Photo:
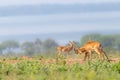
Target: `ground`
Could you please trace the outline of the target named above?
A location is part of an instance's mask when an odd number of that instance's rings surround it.
[[[18,62],[26,60],[31,61],[39,61],[43,64],[48,64],[49,63],[53,64],[57,62],[63,62],[63,63],[71,65],[77,63],[83,64],[87,62],[88,62],[88,60],[84,61],[84,60],[80,58],[81,59],[77,58],[73,58],[59,59],[50,58],[46,59],[45,58],[38,60],[40,59],[30,58],[20,58],[22,59],[18,59],[16,60],[12,59],[0,60],[0,62],[4,62],[14,64],[18,63]],[[116,58],[110,58],[110,62],[113,63],[119,62],[120,60],[120,58],[114,57]],[[92,59],[92,61],[95,61],[97,59]]]

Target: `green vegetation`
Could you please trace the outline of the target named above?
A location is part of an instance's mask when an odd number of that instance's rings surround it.
[[[27,60],[22,60],[18,62],[15,65],[15,63],[3,62],[5,61],[0,62],[0,80],[119,80],[120,78],[120,62],[116,63],[111,63],[104,61],[88,61],[88,62],[83,64],[77,63],[70,65],[71,64],[66,64],[64,60],[58,61],[57,63],[55,62],[51,64],[52,63],[49,63],[43,64],[41,60],[31,60],[33,61]]]

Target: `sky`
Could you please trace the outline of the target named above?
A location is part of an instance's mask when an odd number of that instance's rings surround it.
[[[111,13],[107,12],[101,13],[96,12],[96,13],[83,13],[79,15],[80,14],[61,14],[49,15],[45,15],[29,16],[14,16],[4,17],[0,18],[0,35],[8,35],[31,34],[36,34],[43,33],[41,34],[48,33],[54,33],[67,32],[71,32],[88,31],[92,31],[105,30],[109,29],[110,30],[120,30],[120,12],[115,12]]]
[[[53,4],[59,3],[60,4],[68,4],[81,3],[85,4],[88,3],[99,3],[97,4],[102,3],[108,3],[108,2],[112,3],[116,3],[120,2],[120,0],[0,0],[0,6],[4,6],[15,5],[23,5],[36,4],[44,4],[48,3]]]
[[[119,31],[120,29],[120,8],[119,3],[120,5],[120,0],[0,0],[0,36],[9,35],[16,35],[33,34],[37,34],[56,33],[75,32],[89,32],[110,31],[114,31],[112,32]]]

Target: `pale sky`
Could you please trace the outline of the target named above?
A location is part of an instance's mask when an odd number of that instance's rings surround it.
[[[3,40],[8,40],[12,38],[14,38],[10,36],[16,35],[37,34],[41,34],[39,35],[46,34],[48,35],[44,36],[49,38],[52,36],[48,36],[49,32],[50,34],[65,33],[66,35],[67,36],[61,35],[58,36],[60,37],[56,40],[61,43],[66,43],[70,40],[77,39],[75,40],[80,40],[81,35],[82,35],[85,33],[96,33],[100,32],[100,33],[104,32],[115,33],[119,32],[120,35],[120,0],[0,0],[0,42]],[[76,38],[72,33],[71,35],[71,36],[67,33],[71,33],[73,32],[77,32],[81,34],[76,35]],[[56,39],[53,34],[52,38],[55,39]],[[16,40],[19,39],[18,37]]]
[[[58,3],[59,4],[68,4],[81,3],[86,3],[84,4],[89,3],[109,3],[107,2],[112,3],[116,3],[120,2],[120,0],[0,0],[0,6],[4,6],[15,5],[23,5],[36,4],[46,4],[47,3],[54,4]]]
[[[96,31],[100,30],[102,31],[107,30],[107,31],[111,30],[116,31],[116,30],[120,30],[120,11],[115,9],[115,11],[102,11],[94,12],[80,13],[68,13],[60,14],[62,13],[54,14],[42,15],[38,15],[32,14],[34,15],[28,15],[6,16],[0,16],[0,35],[11,35],[28,34],[34,34],[45,33],[70,32],[74,32],[91,31]],[[102,3],[120,3],[120,0],[0,0],[0,6],[23,5],[27,5],[48,4],[72,4],[81,3],[85,4],[85,6],[90,3],[97,4]],[[4,7],[2,11],[4,12]],[[12,10],[14,14],[14,12],[16,11]],[[9,12],[11,13],[11,9]],[[102,5],[101,6],[102,8]]]
[[[8,35],[31,34],[36,34],[43,33],[41,34],[48,33],[53,33],[70,32],[75,32],[92,31],[102,31],[107,30],[107,31],[111,30],[116,31],[116,30],[120,30],[120,12],[99,12],[95,13],[86,13],[68,14],[63,14],[49,15],[25,16],[19,16],[1,17],[0,20],[0,35]]]

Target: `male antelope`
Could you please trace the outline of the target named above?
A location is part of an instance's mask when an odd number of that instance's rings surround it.
[[[74,43],[70,41],[68,46],[58,46],[57,48],[58,52],[58,56],[59,58],[62,52],[66,52],[67,53],[67,57],[68,55],[73,48],[73,45]]]
[[[74,48],[74,50],[76,54],[81,53],[79,54],[84,53],[85,55],[84,60],[86,60],[87,55],[89,59],[90,58],[91,59],[93,51],[94,53],[95,51],[98,55],[99,60],[101,57],[100,58],[101,54],[102,54],[105,60],[106,57],[108,60],[109,60],[106,54],[103,50],[101,43],[97,41],[90,41],[86,43],[83,47],[79,48]]]

